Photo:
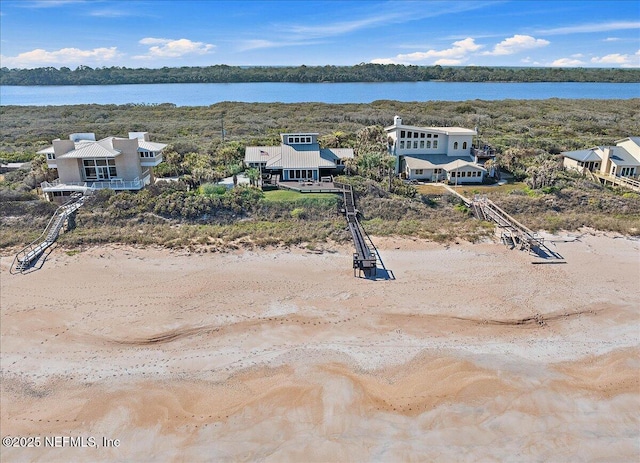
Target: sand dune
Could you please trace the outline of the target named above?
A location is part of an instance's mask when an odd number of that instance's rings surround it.
[[[8,274],[9,258],[1,259],[1,427],[3,436],[95,436],[121,440],[118,448],[2,448],[1,461],[636,461],[640,455],[640,241],[619,237],[589,234],[576,240],[550,236],[567,265],[531,265],[532,257],[493,243],[445,246],[411,240],[377,239],[386,264],[397,280],[371,281],[352,277],[350,249],[342,246],[321,254],[282,249],[215,254],[108,246],[89,248],[71,257],[56,249],[42,269],[22,277]]]

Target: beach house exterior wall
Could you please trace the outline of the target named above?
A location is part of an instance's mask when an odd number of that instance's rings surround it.
[[[73,192],[85,192],[91,190],[107,188],[118,190],[138,190],[150,183],[153,177],[152,168],[162,162],[162,151],[167,144],[151,142],[146,132],[130,132],[128,138],[109,137],[96,141],[94,133],[81,133],[71,134],[68,140],[53,140],[53,145],[38,152],[46,155],[48,167],[57,169],[59,177],[53,182],[43,182],[41,186],[43,191],[49,199],[68,195]]]
[[[436,181],[448,181],[454,183],[479,183],[483,181],[487,171],[480,165],[473,161],[472,150],[473,137],[478,133],[474,130],[458,127],[423,127],[404,125],[400,116],[395,116],[393,125],[385,128],[388,138],[388,144],[389,154],[396,158],[396,172],[411,180]]]

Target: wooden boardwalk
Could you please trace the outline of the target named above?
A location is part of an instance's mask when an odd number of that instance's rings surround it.
[[[476,195],[473,199],[469,199],[459,193],[447,185],[443,185],[446,189],[461,199],[466,206],[470,208],[478,219],[493,222],[501,229],[501,239],[507,244],[513,247],[529,252],[533,252],[540,257],[546,259],[554,259],[556,262],[564,260],[562,256],[548,247],[544,242],[544,239],[511,216],[484,195]]]
[[[10,273],[25,273],[45,252],[56,241],[63,226],[72,218],[76,212],[84,203],[84,196],[80,193],[76,193],[65,203],[57,208],[40,237],[35,240],[17,253],[13,261],[10,269]]]
[[[591,172],[591,176],[596,179],[601,183],[605,185],[609,184],[611,185],[618,186],[630,189],[637,192],[640,192],[640,182],[638,179],[627,177],[619,177],[601,173],[597,172]]]

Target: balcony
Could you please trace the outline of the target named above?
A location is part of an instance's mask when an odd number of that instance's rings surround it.
[[[143,167],[154,167],[160,164],[163,160],[163,156],[161,152],[159,152],[153,157],[145,156],[141,156],[140,159],[140,165]]]
[[[150,175],[149,171],[145,171],[142,178],[137,177],[133,180],[127,181],[121,179],[113,178],[108,180],[100,181],[70,182],[60,182],[59,178],[51,182],[42,182],[41,187],[44,192],[71,191],[85,192],[103,189],[120,190],[139,190],[150,183]]]

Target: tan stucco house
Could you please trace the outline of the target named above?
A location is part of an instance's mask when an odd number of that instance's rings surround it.
[[[473,138],[478,133],[474,130],[458,127],[423,127],[404,125],[400,116],[395,116],[393,125],[385,128],[388,138],[389,153],[396,158],[396,172],[406,178],[412,180],[435,181],[447,181],[451,183],[482,183],[487,172],[483,166],[476,162],[472,154],[472,146]]]
[[[563,152],[563,164],[566,169],[576,170],[582,173],[586,170],[597,173],[619,177],[636,177],[640,172],[640,137],[628,137],[617,141],[615,146],[594,147],[589,149]]]
[[[108,137],[97,141],[94,133],[75,133],[70,135],[68,140],[54,139],[53,145],[38,152],[46,155],[48,167],[57,169],[59,178],[52,182],[43,182],[41,187],[48,199],[63,196],[67,196],[73,192],[84,192],[100,189],[127,190],[141,190],[153,180],[153,167],[163,162],[162,150],[168,145],[149,141],[148,132],[130,132],[128,138]]]

